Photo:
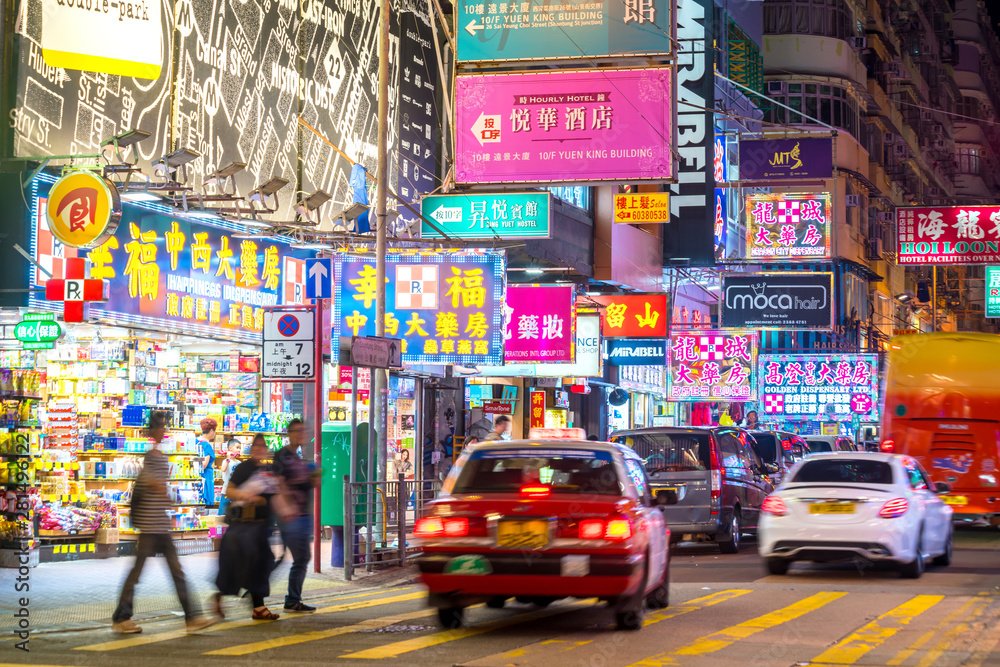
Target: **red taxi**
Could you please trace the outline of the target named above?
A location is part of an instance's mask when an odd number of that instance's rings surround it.
[[[653,499],[640,457],[627,446],[581,440],[530,439],[521,441],[480,443],[467,448],[444,483],[441,496],[430,504],[414,528],[414,537],[423,549],[418,565],[422,581],[429,589],[429,605],[437,607],[440,623],[449,629],[461,626],[464,607],[484,602],[491,608],[502,608],[508,599],[544,606],[561,597],[600,598],[614,610],[618,629],[633,630],[641,629],[644,609],[666,607],[669,602],[669,531],[659,505],[676,503],[676,494],[666,490]]]

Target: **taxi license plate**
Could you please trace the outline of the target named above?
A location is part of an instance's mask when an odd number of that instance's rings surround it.
[[[968,505],[968,498],[964,496],[953,496],[943,495],[939,497],[945,504],[957,506],[963,506]]]
[[[497,523],[497,546],[501,548],[530,549],[545,548],[549,542],[549,522],[545,520],[508,520]]]
[[[855,504],[848,502],[818,502],[810,505],[810,514],[851,514],[855,513]]]

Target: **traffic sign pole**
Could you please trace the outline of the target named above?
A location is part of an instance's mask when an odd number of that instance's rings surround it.
[[[323,311],[324,305],[322,299],[315,299],[314,304],[315,317],[314,336],[315,355],[314,360],[317,381],[314,385],[315,414],[314,423],[314,462],[317,470],[321,470],[322,464],[321,450],[322,446],[322,425],[324,420],[325,396],[326,392],[324,378],[323,355],[322,345]],[[321,541],[322,534],[321,517],[321,506],[322,484],[318,481],[314,487],[313,542],[313,561],[315,573],[320,573],[322,556]]]

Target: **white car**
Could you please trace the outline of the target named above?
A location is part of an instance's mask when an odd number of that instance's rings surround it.
[[[805,436],[805,440],[809,446],[812,453],[834,453],[853,452],[858,450],[851,439],[843,436],[814,436]]]
[[[926,559],[932,559],[934,565],[947,566],[952,559],[952,509],[937,496],[948,491],[947,484],[933,485],[915,458],[889,454],[853,452],[834,454],[814,454],[795,465],[782,483],[762,504],[758,538],[759,552],[765,560],[767,571],[775,575],[785,574],[795,560],[820,562],[859,558],[871,562],[895,562],[903,576],[916,579],[923,574]]]

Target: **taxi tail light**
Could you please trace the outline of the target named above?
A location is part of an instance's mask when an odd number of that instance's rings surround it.
[[[908,501],[904,498],[896,498],[886,502],[879,511],[879,516],[883,518],[897,518],[904,515],[908,510]]]
[[[581,520],[578,524],[578,538],[586,540],[602,540],[610,542],[621,542],[629,540],[633,535],[633,529],[631,520],[623,516],[615,516],[608,519],[589,519]]]
[[[444,535],[444,521],[439,517],[425,517],[417,520],[414,527],[414,536],[420,538],[440,537]]]
[[[788,511],[786,504],[780,496],[773,495],[769,495],[764,500],[761,506],[761,510],[762,512],[776,516],[783,516],[787,515]]]
[[[632,523],[630,519],[622,517],[620,518],[614,518],[608,521],[605,527],[604,539],[607,541],[618,542],[629,540],[632,536]]]
[[[451,517],[445,518],[433,516],[418,519],[414,528],[414,536],[418,538],[461,537],[467,537],[474,533],[483,532],[474,530],[478,526],[473,526],[468,518],[462,517]]]
[[[892,439],[884,439],[880,445],[880,451],[884,453],[895,453],[895,441]]]

